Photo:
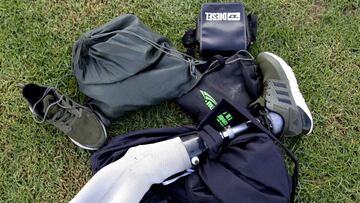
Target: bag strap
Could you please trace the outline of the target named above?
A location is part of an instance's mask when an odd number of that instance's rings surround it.
[[[245,117],[250,120],[253,124],[265,133],[276,143],[283,148],[286,154],[294,164],[294,169],[293,174],[291,179],[292,181],[291,201],[292,202],[294,202],[295,194],[296,187],[298,182],[299,168],[298,160],[296,156],[277,138],[267,129],[247,110],[239,104],[227,102],[230,104],[239,112]]]
[[[251,44],[256,41],[257,33],[257,15],[256,15],[252,13],[250,13],[249,15],[248,13],[247,19],[248,17],[249,30],[250,34],[250,38]]]

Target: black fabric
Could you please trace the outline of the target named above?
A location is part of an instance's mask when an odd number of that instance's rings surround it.
[[[178,136],[182,137],[193,133],[200,132],[202,138],[213,143],[212,153],[216,156],[207,156],[201,157],[200,163],[195,172],[188,176],[179,179],[173,183],[166,186],[160,185],[153,185],[141,201],[146,203],[159,202],[167,203],[174,202],[218,202],[231,203],[235,202],[244,203],[255,202],[259,203],[278,202],[290,202],[293,197],[293,189],[297,182],[291,182],[281,151],[273,141],[273,138],[268,133],[248,111],[240,105],[231,105],[223,99],[204,119],[197,128],[187,127],[150,129],[132,132],[122,136],[115,137],[105,146],[93,154],[92,159],[92,167],[94,173],[112,162],[121,158],[129,148],[141,144],[146,144],[168,139]],[[230,125],[234,125],[249,120],[255,122],[255,128],[250,132],[239,136],[219,148],[218,144],[218,139],[214,130],[222,127],[213,119],[225,111],[233,115],[235,121]],[[207,133],[213,138],[205,138]]]
[[[245,110],[242,106],[235,103],[232,103],[233,107],[238,111],[240,111],[242,115],[249,119],[255,126],[263,132],[264,132],[277,144],[283,149],[286,154],[290,159],[294,165],[293,170],[293,174],[291,177],[292,182],[291,195],[291,202],[294,202],[295,194],[296,189],[298,181],[299,169],[298,161],[296,157],[284,144],[259,122],[256,118],[251,115],[249,111]]]
[[[195,57],[196,49],[198,42],[196,40],[196,30],[194,29],[190,29],[186,31],[182,38],[182,43],[183,45],[187,50],[186,54],[190,56]]]
[[[177,102],[183,109],[198,121],[201,121],[221,99],[226,99],[233,103],[237,103],[245,107],[246,107],[260,96],[261,86],[260,74],[258,72],[258,68],[254,60],[249,59],[246,53],[238,53],[226,59],[221,56],[215,56],[208,61],[205,65],[197,67],[200,72],[204,72],[208,71],[192,90],[178,99]]]
[[[198,132],[199,135],[206,144],[208,148],[208,152],[207,153],[209,159],[216,159],[219,155],[221,151],[223,142],[222,138],[219,135],[219,131],[217,131],[210,125],[206,125],[200,130]]]

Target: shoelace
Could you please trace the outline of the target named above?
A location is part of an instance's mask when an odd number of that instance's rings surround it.
[[[73,106],[74,104],[71,100],[67,98],[62,96],[62,98],[58,104],[57,105],[61,108],[58,108],[58,112],[54,114],[50,120],[53,122],[65,127],[70,127],[76,117],[79,117],[80,113],[80,109],[76,106]]]
[[[271,122],[268,118],[269,112],[266,108],[263,108],[259,110],[259,114],[261,119],[260,120],[260,121],[265,127],[266,128],[271,132],[272,126]]]
[[[61,95],[59,99],[55,102],[51,103],[45,110],[44,115],[42,119],[39,119],[37,115],[34,110],[39,103],[39,102],[43,100],[44,98],[51,90],[55,91],[57,90],[53,87],[47,87],[42,96],[34,105],[32,108],[33,110],[33,118],[35,122],[40,123],[44,123],[46,120],[49,113],[50,108],[55,107],[53,106],[58,105],[60,107],[58,112],[53,115],[52,118],[49,118],[51,121],[65,127],[69,127],[75,118],[79,116],[80,112],[80,109],[82,106],[73,102],[69,99]]]

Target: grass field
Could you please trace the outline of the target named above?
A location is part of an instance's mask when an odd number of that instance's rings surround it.
[[[40,125],[34,122],[17,85],[21,82],[32,82],[45,85],[59,84],[58,88],[78,101],[84,102],[84,96],[79,92],[74,77],[64,77],[71,73],[71,51],[73,43],[81,34],[102,24],[123,13],[133,13],[139,16],[144,23],[159,33],[170,38],[178,49],[184,51],[180,39],[185,30],[195,26],[195,19],[203,1],[177,0],[115,0],[109,1],[93,0],[89,1],[81,0],[0,0],[0,202],[68,202],[91,176],[89,159],[90,153],[75,146],[65,136],[50,125]],[[281,56],[291,64],[298,79],[300,87],[313,113],[316,128],[311,136],[291,139],[285,142],[300,159],[300,180],[296,198],[296,202],[360,202],[360,45],[360,2],[341,0],[336,1],[282,0],[249,1],[245,1],[248,10],[257,13],[259,18],[258,42],[249,50],[255,55],[261,51],[271,51]],[[171,101],[157,106],[148,108],[129,114],[122,120],[113,125],[108,131],[111,136],[129,131],[151,127],[175,126],[192,123],[190,119]]]

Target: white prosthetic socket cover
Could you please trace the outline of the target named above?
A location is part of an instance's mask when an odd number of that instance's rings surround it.
[[[148,191],[152,184],[162,183],[167,178],[175,174],[183,171],[191,167],[190,159],[186,150],[180,138],[178,137],[172,139],[156,143],[144,145],[140,145],[129,149],[123,157],[117,161],[110,164],[99,171],[83,188],[75,197],[71,202],[109,202],[126,203],[139,202],[142,198],[144,194]]]

